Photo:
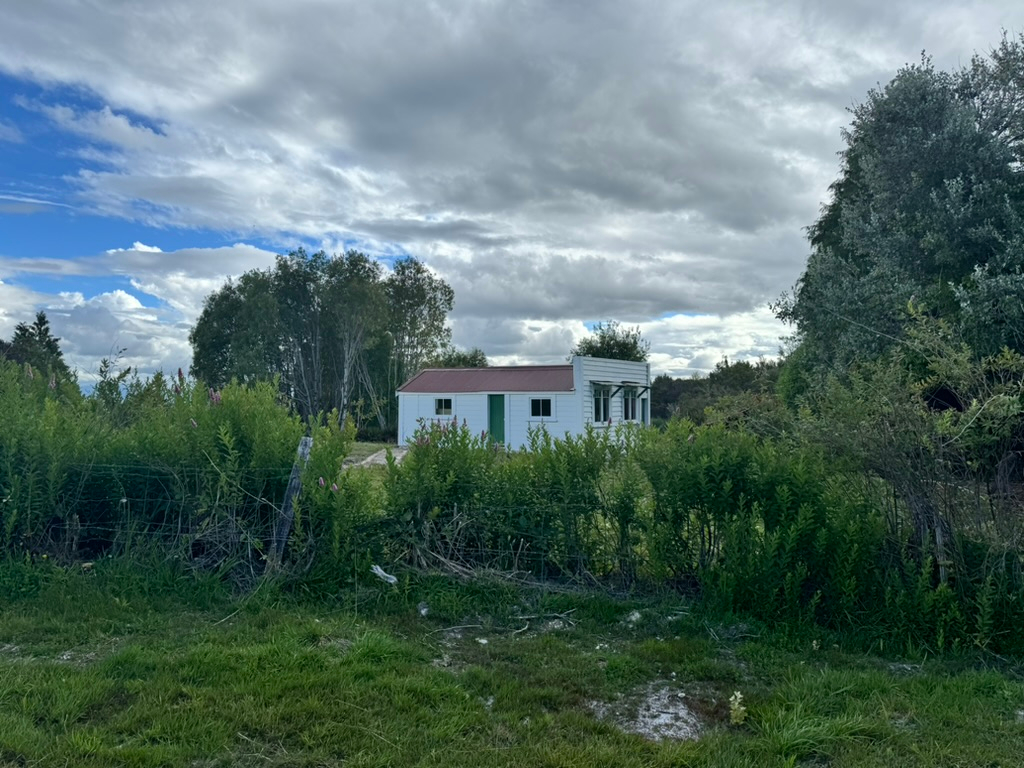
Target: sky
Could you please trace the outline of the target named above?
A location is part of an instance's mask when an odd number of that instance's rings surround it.
[[[848,109],[926,50],[941,69],[954,69],[1024,28],[1024,9],[1017,0],[971,2],[942,0],[715,2],[680,0],[422,0],[168,0],[159,4],[112,0],[18,0],[0,13],[0,338],[44,309],[70,363],[87,385],[106,356],[147,374],[190,364],[189,332],[207,296],[226,280],[300,247],[338,252],[355,247],[386,261],[409,254],[419,259],[454,287],[453,340],[460,347],[481,347],[495,364],[559,362],[595,322],[610,319],[641,328],[655,372],[684,377],[709,371],[719,361],[776,356],[789,333],[768,307],[799,278],[809,253],[803,229],[813,222],[837,174]]]

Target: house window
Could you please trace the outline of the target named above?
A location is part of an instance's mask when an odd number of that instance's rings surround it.
[[[594,406],[594,421],[600,423],[606,422],[610,420],[610,406],[611,392],[610,387],[604,386],[595,386],[593,390]]]
[[[536,418],[551,417],[552,413],[552,402],[550,398],[533,398],[531,401],[531,417]]]
[[[450,416],[452,413],[452,398],[435,398],[435,415],[442,416]]]
[[[623,421],[635,421],[637,418],[637,390],[634,388],[624,388],[622,396],[623,398]]]

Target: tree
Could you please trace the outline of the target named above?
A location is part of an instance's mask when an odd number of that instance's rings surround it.
[[[923,566],[931,558],[942,582],[950,575],[962,531],[984,503],[990,507],[994,528],[1005,525],[996,509],[1019,518],[1019,499],[1012,509],[999,503],[1021,482],[1024,435],[1019,374],[1024,368],[1024,216],[1024,38],[1007,38],[987,57],[975,56],[969,67],[953,73],[937,72],[928,58],[900,70],[894,79],[854,109],[838,178],[817,221],[808,230],[812,253],[794,292],[777,305],[778,316],[795,324],[797,344],[785,362],[776,387],[786,402],[803,401],[798,418],[836,457],[887,482],[896,500],[891,517],[895,535],[907,520]],[[989,487],[968,501],[964,489]],[[1006,540],[1019,541],[1019,530]]]
[[[485,353],[480,348],[464,349],[449,346],[431,358],[426,363],[426,367],[437,368],[474,368],[487,367],[489,363]]]
[[[9,359],[20,364],[29,365],[35,370],[48,377],[53,377],[55,381],[73,381],[75,377],[65,362],[59,345],[60,339],[53,336],[45,312],[40,311],[32,324],[20,323],[16,326],[11,342],[5,345],[4,355]]]
[[[679,378],[674,378],[666,374],[660,374],[653,379],[651,389],[651,418],[666,420],[670,418],[685,388],[686,381]]]
[[[726,400],[748,396],[754,400],[772,396],[781,365],[776,361],[761,359],[753,363],[746,361],[731,362],[725,356],[707,376],[684,379],[673,379],[664,375],[656,377],[652,384],[652,417],[668,418],[672,415],[689,419],[698,425],[705,422],[705,411],[709,408],[718,409]]]
[[[385,293],[380,264],[364,254],[352,250],[329,261],[325,270],[324,303],[327,338],[331,340],[328,346],[326,362],[333,382],[334,401],[342,412],[348,411],[358,382],[367,393],[371,406],[377,415],[381,428],[385,427],[384,418],[367,364],[365,352],[370,340],[381,333],[387,320]]]
[[[410,257],[396,261],[392,272],[385,281],[385,293],[389,314],[386,345],[378,350],[378,357],[383,356],[387,373],[383,384],[389,393],[394,393],[401,384],[418,371],[427,360],[450,345],[451,331],[446,325],[447,316],[454,306],[454,292],[448,284],[434,275],[420,262]],[[389,398],[389,423],[397,423],[397,398],[393,396]]]
[[[819,380],[828,371],[842,373],[858,361],[874,359],[905,338],[909,303],[925,307],[931,314],[971,325],[978,354],[992,353],[1005,343],[1019,344],[1024,335],[1024,313],[1013,310],[1021,285],[1021,258],[1024,253],[1024,228],[1019,212],[1024,201],[1024,149],[1024,36],[1018,42],[1006,38],[990,58],[975,57],[970,68],[954,73],[937,72],[928,58],[902,69],[886,87],[870,91],[865,102],[853,109],[853,122],[845,134],[840,177],[832,186],[832,197],[808,232],[812,249],[808,264],[793,293],[777,305],[778,316],[796,325],[798,342],[809,352],[797,358],[817,368]],[[1005,299],[1012,310],[993,319],[988,310]]]
[[[445,323],[453,302],[452,289],[413,258],[397,262],[394,272],[387,276],[377,261],[355,250],[333,257],[321,251],[310,255],[301,249],[278,258],[271,269],[249,271],[206,298],[202,312],[189,337],[193,347],[192,374],[217,389],[234,379],[245,383],[278,378],[281,389],[301,415],[310,416],[335,409],[357,416],[375,415],[382,430],[396,414],[394,393],[404,374],[447,345],[451,334]]]
[[[592,357],[640,362],[648,361],[650,343],[642,339],[639,327],[623,327],[614,319],[595,324],[592,335],[582,339],[570,350],[569,359],[578,356]]]
[[[206,297],[201,315],[188,336],[193,349],[192,375],[218,390],[234,379],[244,383],[266,380],[283,371],[283,343],[279,304],[271,271],[253,270],[243,274],[236,282],[229,280],[222,288]]]

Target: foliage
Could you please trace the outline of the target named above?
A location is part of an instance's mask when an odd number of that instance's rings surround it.
[[[414,259],[401,259],[387,275],[378,262],[355,250],[331,257],[322,251],[310,255],[301,249],[278,258],[273,268],[249,271],[207,297],[204,308],[189,337],[193,348],[192,374],[218,389],[234,379],[244,383],[278,380],[281,392],[305,419],[336,408],[341,415],[351,414],[360,428],[366,420],[376,420],[379,430],[386,430],[397,418],[394,393],[400,383],[430,356],[449,346],[450,330],[444,325],[453,300],[451,288]]]
[[[392,354],[394,359],[395,387],[416,372],[419,366],[434,353],[450,346],[451,332],[446,326],[447,315],[453,307],[454,293],[444,281],[434,275],[418,260],[409,257],[396,262],[385,286],[387,301],[392,313],[388,328],[393,343]]]
[[[426,361],[425,367],[438,368],[472,368],[487,367],[489,363],[483,350],[476,348],[467,350],[449,346],[436,355]]]
[[[218,392],[183,377],[125,378],[85,400],[74,390],[56,390],[11,362],[0,365],[0,491],[3,501],[2,547],[11,554],[71,559],[160,548],[191,568],[249,580],[263,571],[266,547],[275,535],[298,440],[306,430],[315,439],[295,505],[285,570],[300,588],[323,594],[363,579],[371,564],[453,569],[497,568],[542,578],[643,588],[666,584],[702,598],[704,605],[780,622],[799,633],[818,626],[846,634],[860,643],[904,651],[956,649],[977,645],[1005,652],[1019,648],[1012,627],[1023,618],[1024,584],[1019,553],[1020,515],[1006,456],[1015,457],[1021,433],[1020,356],[1008,351],[978,366],[941,324],[922,315],[910,335],[916,346],[827,389],[827,400],[799,414],[785,440],[743,428],[741,421],[697,425],[676,419],[662,432],[623,425],[560,438],[535,430],[526,451],[508,452],[456,422],[424,424],[404,460],[374,471],[345,468],[355,425],[332,412],[306,424],[279,403],[276,383],[231,384]],[[924,399],[940,385],[964,401],[963,409],[932,410]],[[970,485],[983,488],[985,507],[968,517]]]
[[[976,355],[992,355],[1004,346],[1023,352],[1019,297],[1024,222],[1019,214],[1024,198],[1020,125],[1024,124],[1024,38],[1005,38],[989,57],[975,57],[970,66],[955,73],[937,72],[929,59],[903,68],[887,86],[870,91],[865,102],[853,109],[853,122],[846,132],[840,179],[832,186],[832,198],[808,232],[813,252],[792,297],[784,297],[777,308],[780,316],[796,325],[799,343],[809,349],[799,360],[820,379],[830,371],[842,376],[855,361],[873,359],[904,339],[910,317],[905,308],[912,302],[964,329]]]
[[[668,420],[672,415],[676,405],[688,385],[685,379],[671,377],[667,374],[659,374],[653,379],[651,389],[651,416],[652,422],[660,423]]]
[[[818,625],[849,633],[863,643],[940,650],[977,644],[1007,649],[1015,646],[1010,633],[1024,590],[1019,571],[981,531],[961,534],[955,545],[973,552],[951,571],[950,586],[942,581],[938,560],[905,532],[914,528],[912,515],[903,523],[885,488],[864,476],[849,452],[845,464],[809,448],[774,441],[724,425],[701,427],[677,420],[664,432],[602,430],[560,440],[536,432],[528,453],[498,453],[458,424],[426,425],[404,463],[389,467],[388,498],[409,562],[419,565],[483,566],[532,571],[543,578],[609,579],[628,584],[665,582],[702,596],[708,605],[778,621],[799,630]],[[920,438],[909,426],[899,436],[911,442]],[[897,474],[908,469],[892,460]]]
[[[651,343],[641,338],[640,327],[625,327],[613,319],[596,323],[591,335],[582,339],[570,350],[569,359],[578,356],[645,362],[648,358]]]
[[[1024,576],[1021,563],[1024,414],[1020,377],[1024,369],[1024,318],[1020,302],[1024,256],[1024,183],[1021,127],[1024,123],[1024,38],[1004,37],[999,47],[955,73],[938,72],[929,59],[903,69],[853,110],[838,182],[809,233],[812,254],[793,295],[779,301],[777,314],[795,325],[795,345],[782,366],[775,392],[788,407],[787,442],[820,446],[833,466],[855,478],[884,526],[869,545],[880,559],[864,604],[884,607],[884,620],[857,619],[878,643],[915,643],[930,649],[1005,643],[1010,632],[1006,617],[1016,612]],[[761,422],[778,414],[758,411]]]
[[[179,376],[171,386],[162,376],[127,382],[119,401],[115,389],[100,390],[92,400],[84,400],[76,390],[51,390],[45,382],[28,378],[17,365],[0,363],[0,497],[3,509],[0,543],[8,551],[47,552],[65,557],[94,557],[104,553],[125,553],[142,544],[163,541],[185,560],[222,566],[241,561],[260,568],[263,537],[280,503],[304,424],[279,406],[274,383],[245,387],[234,383],[217,392]]]
[[[6,359],[28,367],[56,387],[60,383],[74,381],[75,377],[65,362],[59,344],[60,339],[53,336],[45,312],[40,311],[32,324],[22,323],[17,324],[10,343],[0,340],[0,360]]]
[[[705,423],[711,410],[736,410],[729,400],[746,399],[746,405],[757,399],[771,400],[780,367],[779,361],[762,359],[755,362],[745,361],[731,361],[726,357],[715,365],[714,369],[705,377],[680,381],[679,394],[673,409],[673,414],[698,424]]]

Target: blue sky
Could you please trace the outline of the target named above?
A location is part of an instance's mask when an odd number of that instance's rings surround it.
[[[103,356],[124,348],[124,361],[144,373],[189,365],[188,333],[208,292],[247,269],[262,268],[296,246],[337,252],[352,245],[386,260],[412,253],[452,284],[457,300],[451,319],[456,344],[482,347],[497,363],[558,361],[594,321],[611,318],[641,326],[657,371],[683,375],[710,370],[723,355],[738,359],[776,354],[785,331],[766,306],[798,278],[808,254],[803,235],[834,179],[848,107],[926,48],[941,68],[956,67],[1023,25],[1016,2],[857,2],[835,7],[792,0],[769,4],[593,0],[583,5],[456,0],[435,4],[246,0],[127,5],[113,0],[36,0],[6,7],[0,31],[0,337],[43,308],[60,336],[67,356],[87,382]]]

